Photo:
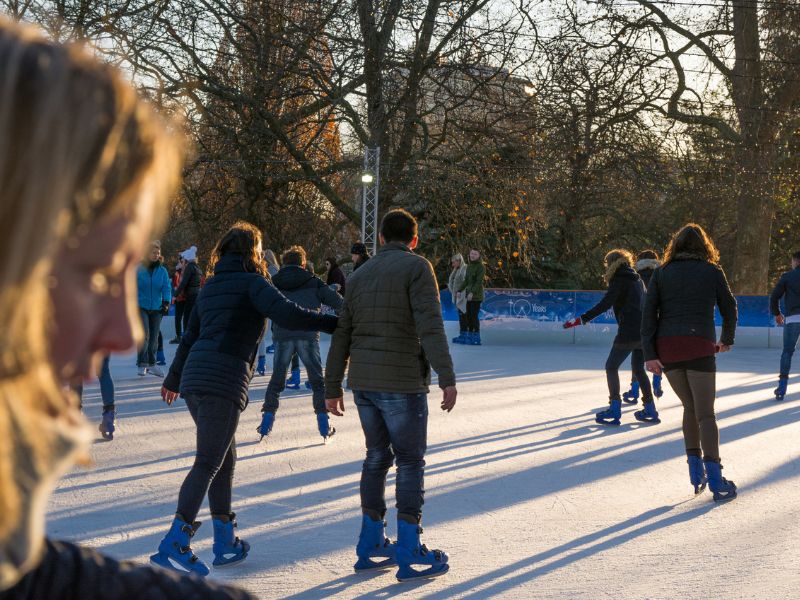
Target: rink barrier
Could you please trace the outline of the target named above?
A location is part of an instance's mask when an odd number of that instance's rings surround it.
[[[585,326],[564,330],[561,325],[566,321],[580,315],[596,304],[604,295],[603,291],[509,289],[487,289],[480,313],[481,329],[485,338],[500,341],[548,341],[576,344],[607,343],[616,334],[616,322],[611,309]],[[736,338],[736,345],[755,347],[782,347],[783,329],[777,326],[769,310],[769,298],[765,296],[737,296],[739,314]],[[441,296],[444,321],[458,321],[458,315],[449,290],[442,290]],[[719,313],[715,311],[717,327],[721,325]]]

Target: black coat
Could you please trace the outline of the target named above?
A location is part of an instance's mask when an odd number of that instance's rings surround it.
[[[645,360],[657,359],[656,338],[671,336],[697,336],[716,342],[715,314],[714,309],[718,305],[723,323],[720,341],[727,345],[733,345],[737,320],[737,304],[721,268],[697,257],[677,255],[671,262],[655,271],[649,285],[644,305],[642,323],[642,341]]]
[[[272,279],[272,284],[290,300],[302,307],[318,312],[323,304],[337,311],[341,308],[343,300],[340,295],[312,273],[299,266],[291,265],[284,265]],[[287,340],[285,339],[316,340],[320,337],[317,331],[292,331],[275,323],[272,328],[274,341]]]
[[[770,305],[771,313],[776,316],[780,313],[779,301],[783,296],[785,305],[785,316],[791,316],[800,314],[800,266],[791,271],[784,273],[777,283],[770,296]]]
[[[337,284],[341,287],[337,292],[344,297],[346,285],[346,278],[342,269],[338,266],[331,268],[327,276],[327,285]]]
[[[609,282],[608,290],[600,302],[581,316],[583,323],[591,321],[612,308],[618,324],[618,331],[614,343],[635,346],[640,339],[641,311],[645,288],[638,274],[628,264],[621,264],[614,273]]]
[[[0,591],[0,600],[152,600],[254,600],[254,596],[244,591],[191,576],[117,560],[102,555],[94,550],[77,546],[69,543],[46,540],[44,555],[39,565],[10,590]]]
[[[336,329],[337,318],[301,308],[287,299],[266,279],[259,274],[245,271],[242,256],[228,253],[220,259],[215,268],[215,275],[209,279],[200,293],[164,384],[167,389],[180,392],[183,397],[189,394],[204,394],[229,398],[243,409],[247,405],[249,383],[252,376],[257,344],[265,329],[265,322],[268,317],[287,329],[300,330],[320,330],[331,333]]]
[[[195,297],[199,294],[201,286],[201,274],[199,266],[194,262],[187,262],[182,272],[181,279],[175,293],[176,296],[184,294],[187,299]]]

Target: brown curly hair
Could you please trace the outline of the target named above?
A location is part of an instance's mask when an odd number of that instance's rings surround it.
[[[606,272],[604,276],[607,285],[621,265],[626,264],[631,267],[634,265],[635,261],[634,255],[629,251],[625,249],[613,249],[606,254],[604,258],[604,262],[606,266]]]
[[[208,267],[208,276],[213,276],[215,267],[220,258],[230,252],[242,255],[243,264],[246,271],[258,273],[269,280],[267,265],[262,256],[257,250],[262,241],[262,235],[259,229],[247,221],[238,221],[232,225],[215,246],[211,254]]]
[[[688,255],[703,259],[712,264],[718,264],[720,259],[720,255],[718,250],[713,241],[701,225],[694,223],[688,223],[675,233],[668,244],[665,251],[663,265],[669,264],[678,255]]]

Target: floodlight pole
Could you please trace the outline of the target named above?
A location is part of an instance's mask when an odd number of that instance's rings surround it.
[[[362,177],[363,194],[362,199],[362,220],[361,239],[373,256],[377,252],[377,247],[379,184],[380,162],[380,147],[373,148],[365,147],[364,170]]]

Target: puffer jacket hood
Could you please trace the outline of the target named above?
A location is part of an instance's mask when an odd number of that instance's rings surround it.
[[[621,257],[608,265],[604,277],[605,282],[608,284],[615,276],[619,275],[625,277],[636,276],[636,274],[626,257]]]
[[[637,272],[649,269],[653,270],[657,268],[661,265],[660,261],[656,259],[641,259],[636,262],[635,268]]]
[[[275,286],[284,293],[294,291],[308,284],[311,280],[316,278],[316,276],[300,266],[294,265],[285,265],[272,279]]]

